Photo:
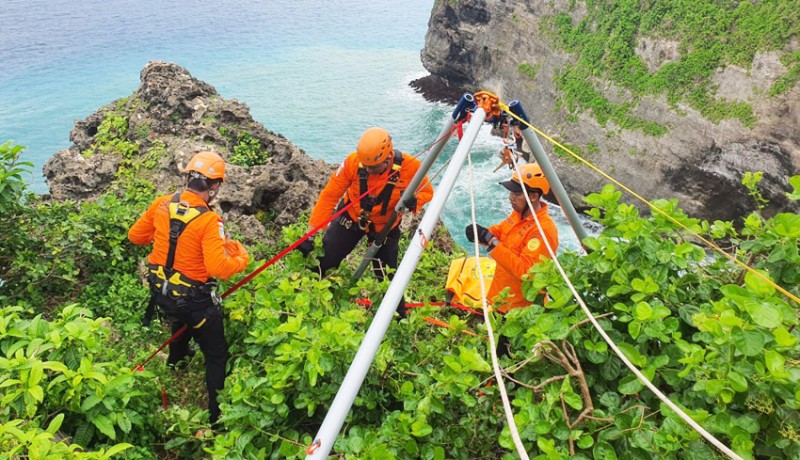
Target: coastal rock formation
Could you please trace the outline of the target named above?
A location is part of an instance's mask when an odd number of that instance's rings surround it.
[[[171,63],[154,61],[149,63],[140,73],[141,86],[129,97],[115,101],[75,124],[70,136],[73,145],[52,157],[43,168],[53,199],[89,200],[106,191],[118,175],[136,159],[148,159],[146,166],[137,168],[136,176],[153,182],[160,192],[176,190],[183,185],[181,172],[192,155],[199,150],[213,150],[228,160],[227,178],[214,205],[224,218],[238,224],[240,231],[251,240],[263,237],[263,225],[258,225],[258,220],[268,220],[280,226],[295,222],[302,213],[311,207],[335,166],[311,158],[281,135],[269,131],[251,117],[248,106],[238,101],[222,99],[213,86],[193,78],[186,69]],[[265,161],[242,166],[229,162],[239,149],[264,156]]]
[[[670,104],[663,95],[635,96],[594,74],[585,84],[598,88],[611,103],[630,104],[632,115],[666,127],[666,134],[654,135],[635,129],[624,129],[611,121],[601,124],[588,110],[573,112],[558,104],[560,93],[555,80],[564,69],[575,62],[575,57],[558,47],[542,30],[543,21],[559,12],[570,16],[574,24],[587,14],[584,3],[565,0],[534,2],[461,0],[436,2],[429,23],[425,47],[421,54],[423,65],[435,78],[455,87],[471,91],[486,90],[496,93],[505,103],[517,98],[521,101],[534,125],[554,138],[573,146],[584,147],[585,156],[604,171],[650,200],[677,198],[681,207],[694,217],[709,219],[734,219],[754,210],[756,205],[741,183],[745,171],[763,171],[762,194],[770,203],[765,213],[796,210],[786,198],[788,178],[800,172],[800,88],[797,84],[785,94],[767,97],[769,87],[788,70],[772,52],[757,53],[749,70],[730,65],[718,70],[712,78],[717,97],[725,101],[743,101],[751,106],[756,120],[750,127],[735,119],[725,119],[715,124],[686,103]],[[584,195],[600,190],[607,180],[586,167],[557,155],[551,155],[554,165],[576,206],[582,206]],[[640,37],[635,51],[650,72],[680,58],[680,48],[676,42],[662,38]],[[552,145],[542,140],[548,154],[553,152]],[[625,200],[643,206],[626,194]]]

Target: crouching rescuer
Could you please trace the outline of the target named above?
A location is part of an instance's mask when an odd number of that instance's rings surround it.
[[[497,311],[504,315],[511,309],[528,307],[532,303],[525,298],[522,289],[522,277],[535,265],[551,257],[544,242],[545,238],[554,252],[559,246],[557,227],[548,213],[548,204],[540,198],[549,192],[550,186],[540,166],[534,163],[519,166],[519,172],[513,171],[511,179],[498,183],[508,190],[512,213],[503,221],[488,228],[477,225],[477,235],[472,225],[468,225],[465,230],[467,239],[472,243],[477,239],[480,244],[487,246],[490,256],[496,261],[496,269],[486,297],[497,306]],[[509,354],[507,336],[501,336],[498,342],[498,354]],[[498,295],[508,287],[508,297],[499,301]],[[528,206],[527,197],[531,201],[532,209]]]
[[[241,244],[226,237],[221,217],[209,208],[225,177],[225,162],[217,153],[202,151],[193,156],[186,168],[186,185],[183,191],[157,198],[129,230],[128,239],[136,245],[154,245],[148,257],[148,277],[151,293],[151,299],[145,319],[147,323],[156,305],[172,320],[172,333],[187,325],[189,329],[169,345],[168,365],[173,366],[190,355],[189,341],[193,338],[199,346],[205,357],[206,380],[210,421],[215,424],[220,414],[217,395],[224,386],[229,348],[224,335],[223,316],[215,278],[225,279],[245,269],[249,261],[249,255]]]

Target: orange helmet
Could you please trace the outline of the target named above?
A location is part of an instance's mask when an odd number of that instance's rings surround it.
[[[202,151],[195,154],[191,159],[187,165],[185,172],[195,172],[209,179],[219,179],[224,181],[225,175],[225,163],[222,157],[215,153],[210,151]]]
[[[373,166],[381,163],[391,156],[393,149],[393,145],[390,134],[385,129],[377,127],[371,127],[365,131],[359,141],[357,148],[357,155],[360,162],[365,166]]]
[[[550,192],[550,185],[545,176],[540,166],[536,163],[529,163],[518,166],[517,171],[513,171],[512,176],[510,180],[498,183],[512,192],[521,192],[523,188],[519,181],[519,175],[522,175],[522,181],[526,189],[541,189],[544,195]]]

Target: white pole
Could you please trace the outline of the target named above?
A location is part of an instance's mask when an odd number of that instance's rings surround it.
[[[433,229],[469,152],[486,117],[486,112],[478,106],[473,114],[468,127],[453,156],[409,246],[382,301],[355,357],[323,422],[305,460],[327,459],[346,417],[370,367],[380,344],[392,320],[397,306],[408,284],[423,251],[432,234]]]

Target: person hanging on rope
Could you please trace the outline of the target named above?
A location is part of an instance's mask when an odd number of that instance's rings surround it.
[[[477,225],[477,236],[471,224],[466,227],[466,237],[471,242],[477,240],[488,247],[489,255],[496,261],[496,269],[486,297],[491,301],[507,287],[509,291],[508,295],[496,309],[503,314],[512,309],[529,306],[530,302],[523,295],[521,278],[537,263],[551,257],[544,242],[545,238],[555,252],[559,244],[557,227],[548,213],[548,205],[540,198],[549,192],[550,186],[540,166],[536,163],[518,165],[518,171],[513,171],[511,179],[498,183],[510,191],[509,198],[512,208],[511,214],[502,222],[488,228]],[[529,198],[536,216],[541,226],[540,230],[526,201],[525,195]],[[522,184],[518,176],[522,176]]]
[[[324,254],[320,259],[319,270],[324,275],[330,268],[336,268],[366,234],[370,244],[386,225],[402,194],[422,164],[415,158],[394,148],[390,134],[383,128],[373,127],[366,130],[359,140],[356,151],[348,155],[321,192],[309,218],[309,231],[320,227],[339,209],[379,184],[384,183],[352,206],[340,217],[329,224],[322,239]],[[398,219],[383,243],[373,262],[373,270],[381,281],[386,276],[385,267],[397,269],[400,232]],[[415,196],[403,203],[405,209],[415,213],[432,199],[434,191],[427,176],[422,182]],[[313,240],[309,239],[297,247],[305,256],[314,249]],[[400,316],[405,317],[405,303],[402,298],[397,310]]]
[[[171,319],[173,334],[187,324],[189,330],[170,343],[167,364],[173,368],[190,355],[189,340],[194,337],[204,355],[210,420],[214,425],[220,414],[217,395],[224,385],[228,355],[228,347],[224,334],[221,304],[213,278],[226,279],[246,269],[250,257],[244,247],[238,242],[228,239],[224,231],[222,219],[209,207],[225,178],[225,162],[218,154],[203,150],[194,155],[186,167],[186,185],[183,191],[157,198],[129,230],[128,239],[136,245],[154,245],[148,257],[148,277],[152,296],[145,319],[148,323],[156,304]]]

